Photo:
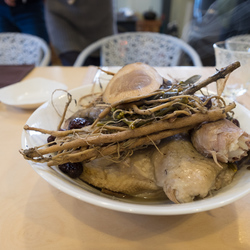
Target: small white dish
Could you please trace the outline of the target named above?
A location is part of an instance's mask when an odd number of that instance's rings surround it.
[[[0,89],[0,101],[7,105],[16,107],[24,109],[35,109],[45,102],[49,100],[52,94],[56,89],[60,89],[67,90],[67,85],[51,80],[45,78],[37,77],[39,78],[34,78],[16,83]]]
[[[136,214],[159,215],[175,215],[196,213],[213,209],[227,205],[241,198],[250,192],[250,171],[245,167],[239,170],[231,184],[214,193],[213,196],[205,198],[205,199],[183,204],[174,204],[168,200],[164,201],[144,201],[126,198],[120,198],[107,195],[87,184],[79,180],[71,179],[55,168],[55,170],[48,167],[46,163],[38,163],[29,161],[29,163],[36,172],[50,184],[63,192],[76,198],[89,203],[95,205],[113,210]],[[27,122],[29,126],[42,128],[50,130],[56,130],[61,118],[57,113],[62,114],[67,100],[67,94],[65,93],[54,98],[53,103],[47,102],[38,108],[30,117]],[[23,131],[22,136],[22,148],[24,149],[41,145],[46,143],[48,135],[43,134],[32,130],[30,131]],[[238,103],[235,112],[235,118],[239,120],[242,128],[250,134],[249,122],[250,124],[250,111]],[[93,89],[93,85],[87,85],[70,91],[74,100],[78,100],[82,96],[90,94]],[[76,106],[73,101],[69,107],[69,112],[67,117],[76,111]],[[97,84],[95,91],[100,92],[101,90]],[[106,85],[105,81],[101,81],[104,89]]]

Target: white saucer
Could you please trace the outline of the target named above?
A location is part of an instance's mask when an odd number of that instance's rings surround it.
[[[35,109],[45,102],[50,100],[52,94],[56,89],[60,89],[67,90],[67,86],[64,84],[58,82],[43,78],[33,78],[29,80],[19,82],[0,89],[0,101],[5,104],[8,105],[24,109]]]

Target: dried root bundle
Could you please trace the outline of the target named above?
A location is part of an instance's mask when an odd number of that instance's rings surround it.
[[[214,121],[227,117],[235,106],[234,102],[227,106],[220,96],[193,95],[196,91],[214,81],[223,78],[239,66],[237,62],[219,71],[213,76],[197,84],[192,84],[192,79],[182,83],[172,84],[162,78],[163,85],[152,92],[150,87],[150,92],[125,98],[119,101],[111,102],[107,105],[108,98],[106,95],[106,102],[101,101],[93,103],[93,106],[99,107],[103,110],[93,124],[79,129],[73,129],[62,131],[51,131],[40,128],[36,128],[25,125],[24,130],[33,130],[53,136],[55,139],[52,143],[47,143],[38,147],[20,150],[25,159],[37,162],[47,162],[48,166],[58,165],[70,162],[87,162],[97,158],[109,155],[115,155],[119,157],[124,154],[151,144],[157,144],[159,140],[175,134],[186,132],[203,122]],[[159,76],[156,81],[159,82]]]

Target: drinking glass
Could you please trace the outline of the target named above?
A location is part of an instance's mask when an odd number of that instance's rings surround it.
[[[231,98],[235,100],[238,96],[242,95],[247,91],[250,80],[250,43],[240,42],[221,41],[214,44],[213,43],[213,47],[215,52],[216,65],[217,69],[222,68],[236,61],[239,61],[241,65],[239,68],[232,72],[228,79],[224,90],[223,95]]]

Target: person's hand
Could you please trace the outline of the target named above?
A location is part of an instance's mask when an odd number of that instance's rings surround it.
[[[4,0],[6,4],[12,7],[15,7],[16,5],[16,0]]]

